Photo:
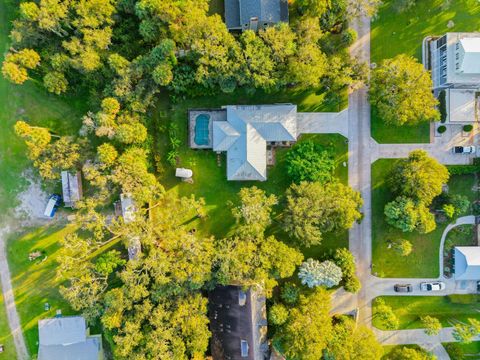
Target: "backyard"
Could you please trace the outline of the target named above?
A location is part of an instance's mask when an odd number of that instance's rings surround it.
[[[473,0],[459,0],[455,1],[441,0],[417,1],[411,9],[406,11],[399,11],[398,6],[402,3],[398,0],[386,0],[383,4],[371,25],[371,62],[379,63],[384,59],[391,58],[402,53],[414,56],[421,62],[421,47],[423,38],[428,35],[440,35],[446,32],[460,32],[477,31],[480,27],[480,2]],[[371,127],[372,135],[379,143],[420,143],[429,142],[429,124],[427,123],[417,126],[392,127],[384,124],[372,109],[372,116]],[[450,21],[453,26],[447,27]]]
[[[372,254],[373,258],[372,273],[380,277],[403,277],[416,278],[439,277],[439,249],[441,237],[447,223],[437,223],[437,228],[429,234],[421,234],[417,232],[405,233],[387,224],[385,220],[384,211],[385,204],[394,199],[386,183],[389,173],[397,160],[387,159],[381,159],[372,164]],[[471,202],[477,199],[477,192],[473,188],[475,181],[474,175],[452,175],[448,183],[450,194],[459,194],[467,196]],[[403,257],[389,247],[390,241],[400,239],[405,239],[411,242],[413,246],[412,254]]]
[[[478,310],[480,305],[480,295],[451,295],[447,296],[383,296],[376,299],[383,299],[386,305],[390,306],[400,322],[398,329],[411,329],[424,328],[419,318],[426,315],[438,318],[444,327],[449,327],[458,322],[465,322],[470,318],[474,318],[480,321],[480,314]],[[379,319],[375,317],[376,311],[376,303],[374,300],[373,305],[373,325],[378,328],[384,330]]]

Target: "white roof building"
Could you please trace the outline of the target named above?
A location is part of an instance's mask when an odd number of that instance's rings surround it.
[[[133,199],[130,194],[123,194],[123,192],[120,196],[120,200],[122,216],[123,218],[125,223],[129,223],[133,221],[135,218],[135,214],[137,210]]]
[[[75,173],[71,173],[67,171],[62,171],[61,174],[62,183],[63,199],[66,207],[75,207],[75,203],[81,199],[83,194],[82,189],[82,184],[81,175],[79,171]]]
[[[101,335],[96,335],[90,336],[87,329],[85,319],[80,316],[74,316],[70,317],[63,317],[40,320],[38,324],[39,330],[39,347],[38,360],[99,360],[103,359],[103,352]]]
[[[480,246],[467,246],[465,247],[455,247],[454,253],[455,261],[454,267],[455,271],[455,280],[480,280]]]
[[[428,51],[430,55],[427,61],[429,70],[431,68],[434,88],[458,87],[471,88],[476,88],[480,87],[480,33],[475,33],[448,33],[434,40],[430,41]]]
[[[474,89],[461,89],[451,88],[446,90],[446,105],[447,121],[451,123],[468,123],[477,121],[478,117],[478,106],[477,95],[478,91]]]
[[[218,152],[227,151],[227,179],[243,181],[254,180],[263,181],[267,180],[267,143],[286,142],[297,141],[297,105],[285,104],[277,105],[239,106],[225,106],[227,114],[226,121],[213,121],[213,150]]]

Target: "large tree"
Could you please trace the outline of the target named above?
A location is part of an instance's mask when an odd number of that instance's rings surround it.
[[[422,202],[416,202],[409,198],[403,196],[399,196],[393,201],[386,204],[384,211],[387,223],[405,232],[411,232],[415,230],[421,233],[428,233],[434,230],[436,227],[434,216]]]
[[[322,184],[317,182],[311,183],[307,182],[303,182],[299,184],[293,184],[287,191],[287,202],[284,215],[284,228],[300,245],[307,246],[315,245],[320,243],[322,238],[322,234],[326,232],[339,231],[348,229],[357,221],[361,218],[360,208],[363,202],[359,192],[355,191],[349,187],[337,182],[333,183]]]
[[[299,183],[302,181],[318,181],[322,183],[332,181],[335,168],[335,162],[331,152],[320,145],[310,141],[305,141],[296,145],[290,150],[288,152],[286,156],[287,172],[294,182]]]
[[[391,172],[389,178],[389,184],[393,192],[399,195],[405,196],[424,203],[428,206],[436,196],[441,194],[443,185],[447,183],[449,178],[449,173],[447,168],[435,159],[429,156],[427,152],[419,149],[411,152],[408,158],[398,161],[396,165]]]
[[[392,59],[384,60],[372,73],[369,93],[370,101],[378,113],[378,116],[387,123],[393,125],[413,125],[418,123],[439,120],[440,115],[436,107],[438,103],[432,92],[432,82],[430,74],[426,71],[422,64],[417,62],[413,57],[407,55],[401,54]]]
[[[383,353],[383,348],[378,342],[373,332],[365,326],[357,326],[354,320],[346,316],[342,316],[338,318],[334,318],[333,335],[327,347],[325,359],[346,360],[366,359],[373,360],[381,360]]]
[[[289,359],[296,360],[317,360],[321,358],[324,350],[332,337],[332,321],[329,315],[330,307],[330,295],[325,289],[320,287],[315,289],[310,295],[300,295],[299,304],[290,310],[288,319],[284,325],[275,333],[274,340],[279,342],[285,354]]]

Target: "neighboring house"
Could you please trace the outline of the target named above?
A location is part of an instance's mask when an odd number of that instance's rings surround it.
[[[480,280],[480,246],[463,246],[461,247],[455,247],[454,252],[454,274],[455,280]]]
[[[243,181],[254,180],[267,181],[267,145],[274,145],[279,143],[288,144],[297,140],[297,105],[284,104],[282,105],[235,106],[226,106],[226,121],[213,121],[212,131],[213,147],[214,152],[227,152],[227,179]]]
[[[225,0],[225,21],[226,25],[229,30],[239,30],[244,31],[249,29],[254,31],[282,22],[288,22],[288,0]]]
[[[212,333],[211,344],[211,349],[213,360],[263,360],[268,358],[269,349],[267,339],[267,326],[265,296],[261,290],[251,288],[245,291],[239,286],[222,286],[216,288],[209,293],[209,305],[210,327]]]
[[[480,77],[480,33],[447,33],[440,37],[434,37],[427,39],[424,53],[428,57],[423,61],[427,69],[431,71],[434,90],[438,93],[441,104],[445,112],[445,120],[449,123],[460,124],[473,122],[478,120]]]
[[[38,360],[103,360],[103,355],[102,340],[101,335],[89,335],[89,330],[86,326],[86,322],[84,318],[80,316],[73,316],[71,317],[62,317],[40,320],[38,324],[39,330],[39,347]]]
[[[464,89],[450,88],[445,90],[445,96],[445,106],[446,122],[454,124],[463,124],[478,121],[479,117],[479,93],[477,89]]]
[[[65,204],[65,207],[69,207],[74,208],[77,201],[81,200],[83,194],[82,191],[82,185],[81,174],[78,170],[75,174],[67,171],[62,171],[61,173],[63,196],[63,200]]]

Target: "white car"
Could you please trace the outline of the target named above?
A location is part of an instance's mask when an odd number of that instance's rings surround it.
[[[443,282],[424,282],[420,284],[420,290],[423,291],[440,291],[445,289],[445,283]]]
[[[455,146],[453,149],[453,153],[456,154],[473,154],[477,151],[476,150],[475,146]]]

